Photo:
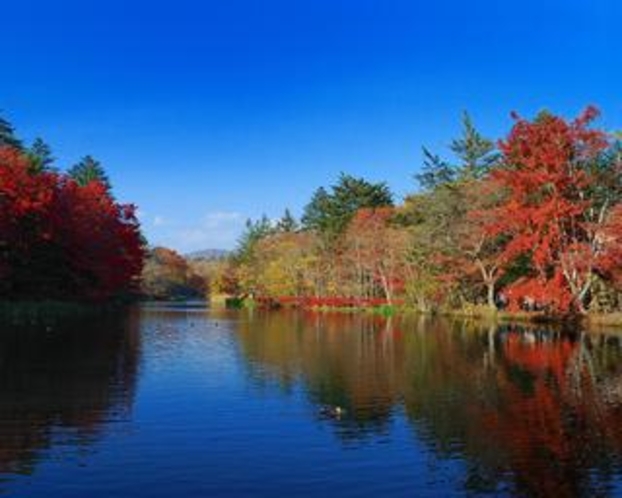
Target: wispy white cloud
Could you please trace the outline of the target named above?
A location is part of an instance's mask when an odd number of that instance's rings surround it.
[[[204,218],[203,222],[205,228],[220,228],[224,226],[229,226],[233,225],[237,226],[244,223],[244,219],[240,213],[236,212],[217,211],[217,212],[208,213]]]
[[[152,222],[153,226],[158,227],[158,226],[162,226],[166,224],[166,221],[164,217],[157,215],[153,218]]]
[[[244,227],[245,219],[243,215],[237,212],[229,211],[214,211],[206,214],[194,223],[181,223],[158,216],[152,219],[151,227],[148,227],[150,242],[155,245],[164,245],[172,248],[182,253],[205,249],[233,249]]]

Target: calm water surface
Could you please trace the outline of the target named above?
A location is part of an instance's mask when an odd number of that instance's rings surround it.
[[[422,319],[388,319],[361,316],[282,312],[258,313],[221,311],[159,305],[136,309],[124,316],[42,324],[1,325],[0,342],[0,493],[12,496],[78,497],[293,496],[448,496],[481,495],[576,496],[622,496],[622,345],[616,335],[565,335],[552,331],[512,327],[488,328],[469,323]]]

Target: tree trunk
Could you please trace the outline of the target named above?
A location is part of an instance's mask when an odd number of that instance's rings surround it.
[[[381,274],[380,275],[384,293],[385,293],[385,297],[388,305],[392,305],[392,295],[390,287],[387,279],[385,274],[381,272]]]
[[[479,268],[482,278],[487,289],[487,305],[492,309],[496,309],[495,296],[495,289],[496,281],[495,276],[496,270],[495,268],[487,269],[483,262],[477,259],[476,263]]]
[[[487,289],[487,302],[488,306],[492,309],[492,308],[496,309],[495,296],[495,284],[494,280],[491,280],[486,283]]]

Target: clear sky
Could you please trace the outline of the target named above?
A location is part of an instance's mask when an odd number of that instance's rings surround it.
[[[388,183],[399,199],[416,188],[412,176],[420,168],[422,144],[441,154],[458,131],[461,112],[468,109],[482,133],[497,139],[511,127],[510,110],[529,117],[542,108],[571,117],[588,104],[596,104],[604,112],[600,124],[611,129],[622,129],[622,29],[622,3],[618,0],[427,1],[365,0],[179,0],[166,2],[139,0],[13,0],[2,4],[0,108],[25,140],[41,135],[53,148],[61,169],[88,153],[98,158],[108,171],[118,199],[138,204],[145,233],[153,244],[164,244],[183,252],[205,248],[232,248],[246,218],[265,214],[276,219],[288,206],[298,217],[316,187],[332,185],[341,171]]]

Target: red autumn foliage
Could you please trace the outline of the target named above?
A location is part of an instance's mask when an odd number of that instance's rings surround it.
[[[116,203],[105,186],[96,181],[81,187],[69,177],[50,172],[32,173],[29,161],[17,151],[9,148],[0,148],[0,278],[0,297],[9,299],[26,298],[62,298],[98,300],[135,290],[142,266],[144,249],[134,206]]]
[[[491,177],[505,193],[505,200],[495,210],[486,228],[491,235],[507,237],[507,242],[497,256],[501,264],[526,254],[530,257],[533,273],[509,288],[508,293],[511,300],[525,299],[538,300],[542,304],[557,311],[584,310],[584,302],[589,292],[594,269],[598,262],[601,246],[597,243],[595,226],[600,222],[591,214],[602,210],[588,193],[597,181],[597,177],[590,173],[590,168],[608,145],[606,133],[587,127],[598,114],[597,110],[591,107],[570,123],[559,117],[544,113],[532,122],[518,119],[507,139],[499,144],[503,157],[504,167],[493,170]]]
[[[603,251],[599,254],[598,265],[598,269],[599,273],[610,281],[619,285],[622,280],[622,204],[619,204],[612,208],[598,235]]]

